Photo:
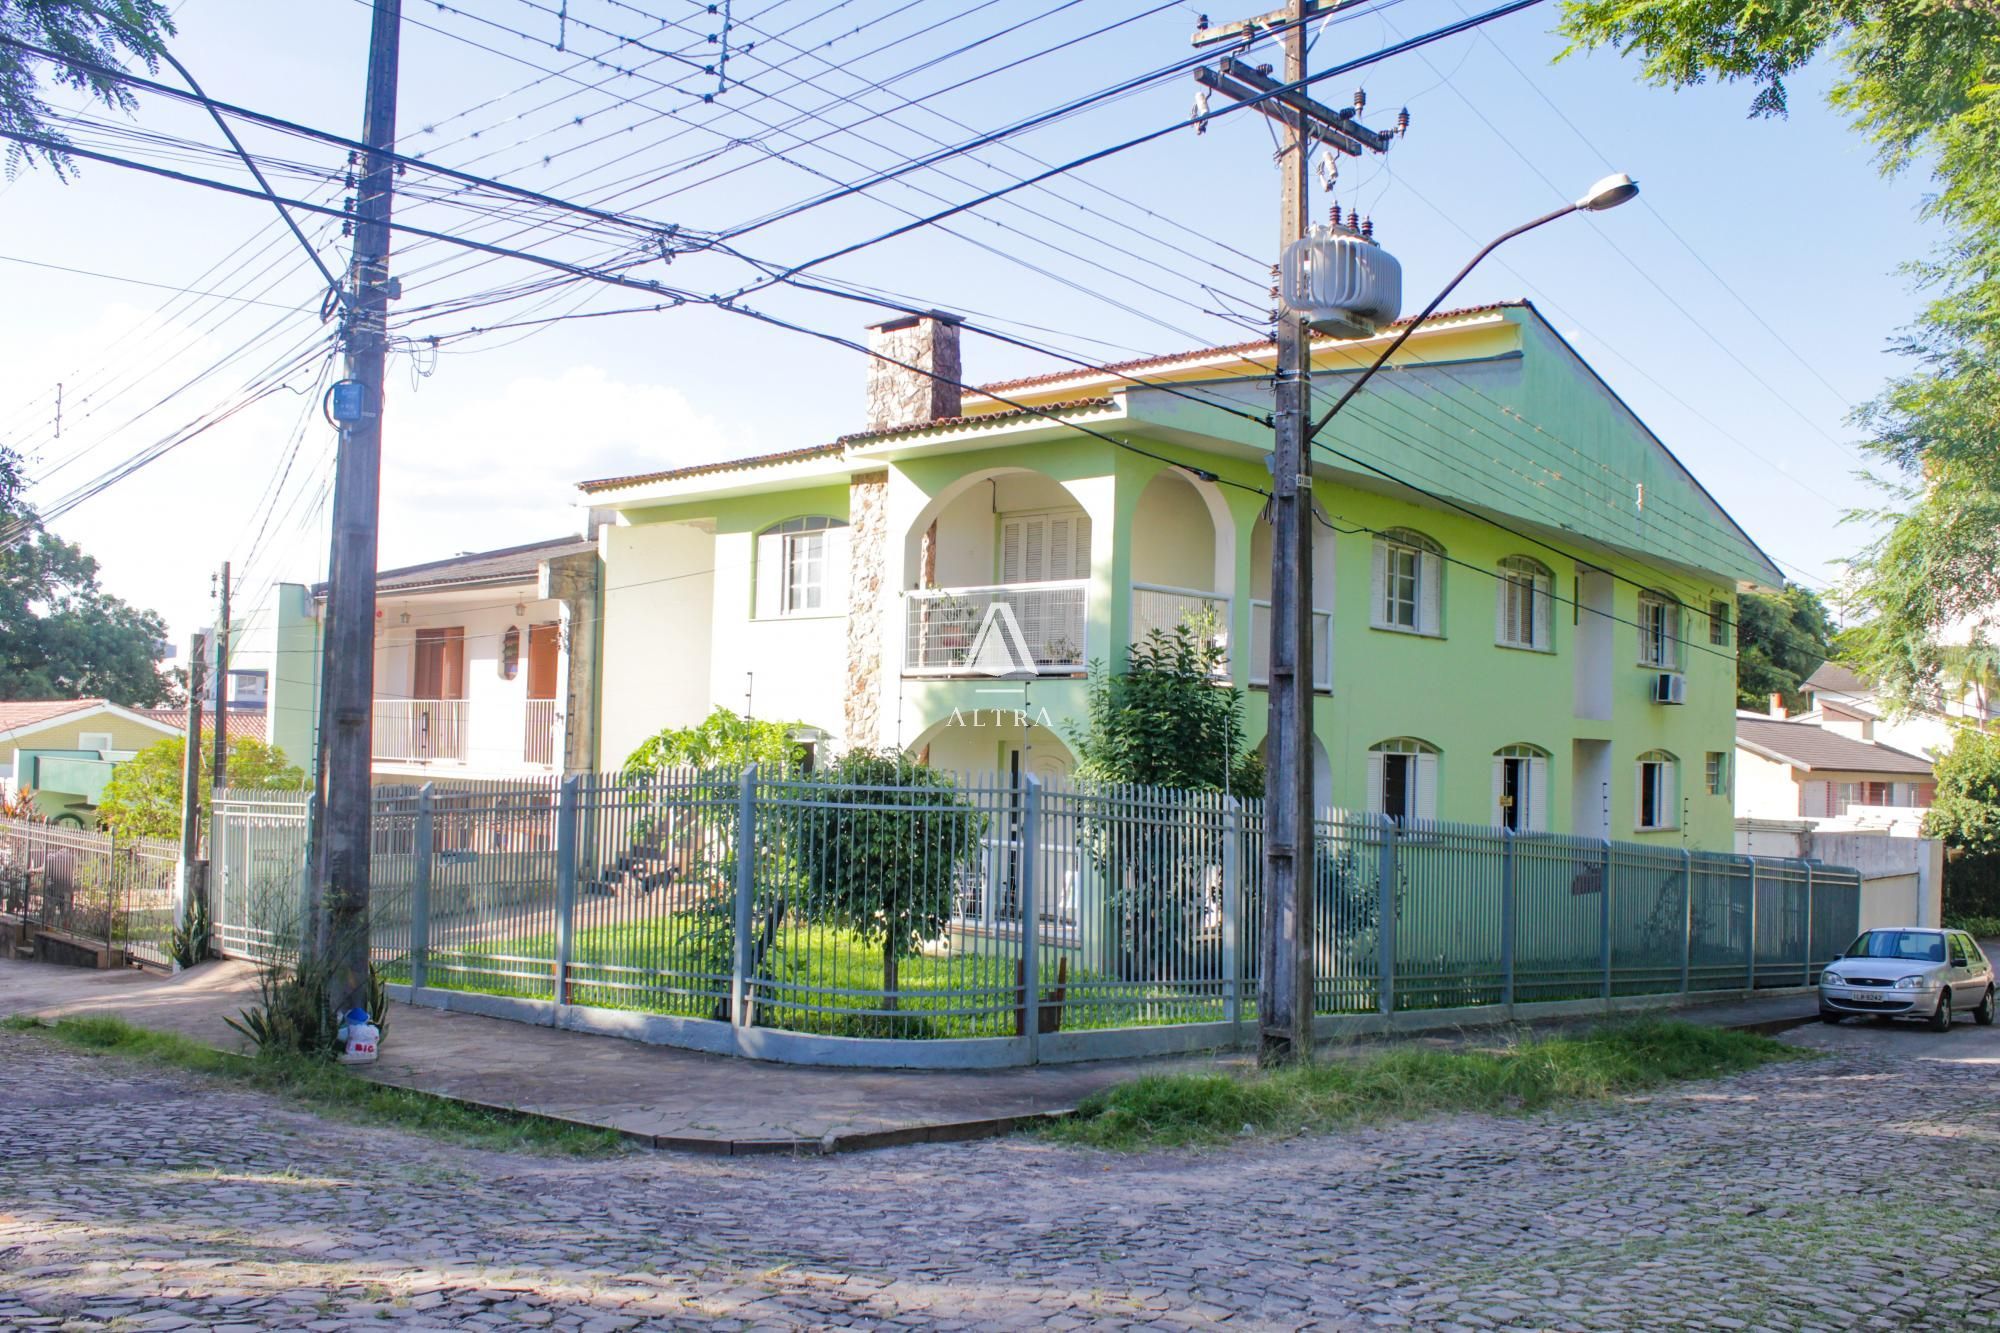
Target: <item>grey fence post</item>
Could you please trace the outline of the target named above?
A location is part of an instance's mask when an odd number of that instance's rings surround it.
[[[731,985],[731,1020],[738,1026],[749,1026],[751,1019],[748,981],[751,963],[751,923],[755,876],[755,814],[757,766],[751,763],[740,775],[735,837],[736,865],[734,915],[734,944]]]
[[[1749,861],[1749,871],[1746,942],[1746,971],[1745,990],[1754,990],[1756,983],[1756,965],[1758,862],[1753,856]]]
[[[1814,907],[1814,881],[1812,863],[1807,860],[1804,864],[1805,872],[1805,886],[1804,985],[1814,985],[1814,950],[1813,929]]]
[[[1021,917],[1022,966],[1022,1033],[1026,1041],[1028,1063],[1038,1063],[1041,1020],[1041,993],[1038,948],[1038,872],[1041,802],[1041,782],[1031,775],[1026,778],[1022,817],[1018,835],[1020,840],[1018,892]]]
[[[1502,827],[1501,923],[1501,960],[1503,976],[1502,1001],[1510,1016],[1515,1001],[1516,867],[1516,836],[1513,829]]]
[[[1612,900],[1614,877],[1614,848],[1610,839],[1604,839],[1601,844],[1604,859],[1600,885],[1600,915],[1601,935],[1602,997],[1608,1003],[1613,993]]]
[[[427,986],[430,927],[430,895],[434,857],[434,784],[427,782],[421,786],[417,798],[414,834],[414,862],[412,879],[410,941],[412,989]]]
[[[557,1005],[569,1004],[570,970],[572,958],[577,881],[577,824],[579,775],[571,775],[562,779],[559,790],[557,812],[557,902],[555,980],[554,1000]]]
[[[1240,1027],[1242,1019],[1242,981],[1240,925],[1243,897],[1240,880],[1242,863],[1240,842],[1242,834],[1240,802],[1233,797],[1225,797],[1223,816],[1224,829],[1221,933],[1225,1018],[1232,1026]]]
[[[1384,1014],[1393,1013],[1395,1007],[1396,903],[1396,886],[1399,828],[1393,818],[1385,813],[1381,818],[1382,839],[1378,873],[1378,1011]]]
[[[1684,897],[1683,944],[1681,966],[1681,992],[1685,998],[1691,991],[1691,965],[1693,922],[1693,901],[1692,853],[1690,849],[1683,847],[1683,879]]]

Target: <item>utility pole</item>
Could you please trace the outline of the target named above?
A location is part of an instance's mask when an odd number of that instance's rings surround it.
[[[386,324],[400,29],[400,0],[374,0],[363,137],[366,148],[354,209],[351,299],[345,316],[346,381],[334,391],[334,416],[342,426],[336,469],[312,836],[312,877],[316,895],[317,946],[333,951],[333,1000],[342,1011],[366,1000],[369,958],[372,731],[377,545]]]
[[[1260,1062],[1274,1065],[1310,1057],[1314,1007],[1313,908],[1315,833],[1311,759],[1313,742],[1312,587],[1313,505],[1310,454],[1310,331],[1304,319],[1280,305],[1274,313],[1277,368],[1274,390],[1273,498],[1268,509],[1273,537],[1262,931],[1258,1005]],[[1194,46],[1250,41],[1262,32],[1282,29],[1284,78],[1229,57],[1194,72],[1201,86],[1248,103],[1282,128],[1279,248],[1281,255],[1306,236],[1312,144],[1358,156],[1366,148],[1382,152],[1387,140],[1357,125],[1353,113],[1334,112],[1306,94],[1308,20],[1349,6],[1359,0],[1289,0],[1284,8],[1249,20],[1196,30]]]
[[[231,627],[230,562],[224,561],[221,567],[219,578],[219,614],[215,629],[215,687],[216,693],[215,736],[212,748],[212,787],[219,789],[227,787],[227,732]]]
[[[202,780],[201,743],[204,686],[203,677],[204,636],[197,632],[191,637],[188,671],[186,725],[183,776],[182,831],[181,859],[184,871],[183,905],[190,903],[197,889],[195,868],[200,851],[200,784]]]

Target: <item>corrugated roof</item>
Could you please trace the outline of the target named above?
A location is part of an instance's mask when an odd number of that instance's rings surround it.
[[[1085,378],[1107,375],[1123,376],[1135,371],[1160,368],[1182,362],[1225,356],[1244,356],[1266,351],[1276,355],[1273,340],[1263,339],[1228,345],[1196,349],[1096,366],[1083,366],[1040,375],[986,384],[978,387],[978,392],[1005,393],[1034,388],[1074,378]],[[1510,308],[1525,308],[1525,301],[1491,303],[1437,312],[1426,322],[1435,323]],[[1314,348],[1331,347],[1346,340],[1327,337],[1314,340]],[[1401,329],[1412,321],[1404,319],[1382,327],[1382,332]]]
[[[1795,766],[1811,770],[1829,770],[1930,776],[1933,770],[1930,761],[1884,745],[1861,741],[1808,723],[1770,718],[1739,716],[1737,720],[1737,741]]]
[[[472,552],[432,562],[377,572],[377,592],[389,592],[533,580],[543,560],[594,550],[597,545],[593,539],[570,536],[481,552]],[[314,585],[313,596],[324,597],[328,584]]]
[[[262,711],[232,710],[228,715],[226,734],[231,741],[247,738],[263,741],[267,734],[267,717]],[[137,710],[150,719],[168,726],[184,734],[186,727],[186,710],[182,708],[150,708]],[[212,729],[214,720],[212,711],[204,710],[204,729]]]
[[[0,733],[11,732],[18,729],[40,725],[70,713],[102,706],[108,701],[100,697],[74,700],[28,700],[0,701]]]

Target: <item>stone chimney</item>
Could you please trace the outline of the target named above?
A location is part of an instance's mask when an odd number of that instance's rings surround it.
[[[1774,718],[1782,720],[1787,718],[1788,714],[1782,693],[1774,692],[1769,695],[1769,715]]]
[[[960,416],[962,368],[960,345],[960,316],[935,311],[920,315],[904,315],[869,327],[868,347],[875,355],[869,362],[866,387],[867,399],[863,430],[872,432]]]

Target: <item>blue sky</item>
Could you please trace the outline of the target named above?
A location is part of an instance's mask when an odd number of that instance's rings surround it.
[[[1414,128],[1387,158],[1344,162],[1334,200],[1364,209],[1403,264],[1414,309],[1489,236],[1555,205],[1613,168],[1641,179],[1644,201],[1600,217],[1573,217],[1515,242],[1471,278],[1454,303],[1529,296],[1774,557],[1824,585],[1862,536],[1840,513],[1871,501],[1845,414],[1898,368],[1889,345],[1916,305],[1894,268],[1932,243],[1916,216],[1923,180],[1885,181],[1824,99],[1830,70],[1797,81],[1789,121],[1747,121],[1748,87],[1706,87],[1675,94],[1639,84],[1636,64],[1606,53],[1554,63],[1553,5],[1375,66],[1362,78],[1376,122],[1408,105]],[[411,3],[403,63],[402,148],[522,185],[694,228],[721,228],[817,194],[826,184],[1181,59],[1198,9],[1179,4],[915,107],[897,102],[1141,12],[1130,0],[939,0],[913,8],[887,0],[735,0],[738,86],[701,104],[714,79],[603,35],[655,32],[647,46],[704,53],[705,5],[676,0],[573,0],[560,55],[552,0],[456,0],[447,8]],[[383,561],[398,564],[561,533],[577,526],[569,481],[822,441],[856,427],[864,367],[853,352],[714,310],[690,308],[569,322],[397,357],[385,430]],[[0,189],[0,439],[39,458],[40,502],[233,397],[264,360],[318,332],[319,281],[266,206],[90,164],[73,184],[30,170]],[[1271,134],[1245,114],[1159,140],[1018,198],[835,261],[819,272],[961,311],[1087,356],[1156,353],[1249,335],[1211,310],[1252,306],[1276,230]],[[192,441],[53,524],[99,557],[112,590],[166,613],[181,638],[209,615],[207,570],[229,557],[249,602],[273,579],[314,579],[325,557],[321,509],[332,442],[306,371],[281,392]],[[358,125],[369,11],[361,0],[299,6],[184,0],[176,50],[213,96],[349,135]],[[761,260],[796,263],[1036,168],[1025,155],[1000,149],[749,234],[738,245]],[[1014,140],[1042,161],[1063,160],[1187,115],[1194,87],[1183,76]],[[1312,59],[1321,67],[1460,17],[1456,0],[1379,3],[1321,31]],[[536,275],[508,260],[453,279],[454,255],[400,240],[406,306]],[[775,291],[752,302],[802,323],[856,337],[875,312],[853,303]],[[729,290],[755,275],[739,262],[709,256],[642,270],[700,292]],[[1054,368],[1032,353],[974,337],[965,358],[974,381]],[[147,98],[137,124],[214,142],[213,130],[186,109]],[[164,290],[34,266],[55,265],[269,301],[171,300]],[[634,293],[579,287],[534,314],[630,306]],[[337,167],[339,152],[246,130],[253,148]],[[873,92],[864,87],[989,33],[977,50]],[[774,135],[803,108],[850,128],[814,144],[825,123]],[[425,326],[439,331],[522,316],[519,304]],[[462,216],[435,202],[406,215],[439,226]],[[190,387],[186,381],[236,348],[246,357]],[[312,223],[337,271],[345,244]],[[56,382],[64,383],[64,435],[53,437]],[[1357,79],[1319,90],[1344,105]]]

